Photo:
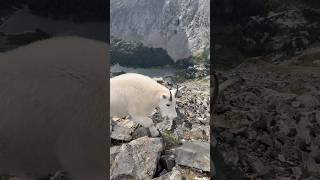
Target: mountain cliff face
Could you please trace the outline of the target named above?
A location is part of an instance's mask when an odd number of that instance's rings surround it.
[[[111,0],[111,38],[118,38],[123,40],[138,41],[149,47],[162,48],[166,50],[171,57],[175,60],[187,58],[202,52],[204,49],[209,48],[210,36],[210,0],[144,0]]]
[[[320,49],[320,0],[293,0],[289,1],[271,0],[263,0],[259,1],[253,0],[243,0],[239,1],[231,0],[215,0],[213,5],[215,12],[215,65],[220,68],[232,68],[237,66],[242,62],[252,58],[259,57],[269,62],[276,64],[283,63],[294,58],[300,59],[305,53],[310,55],[310,49]],[[303,60],[298,63],[309,63],[309,61],[317,61],[320,57],[313,55],[314,57]]]

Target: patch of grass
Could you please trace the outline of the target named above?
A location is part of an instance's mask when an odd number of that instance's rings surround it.
[[[179,145],[180,145],[180,144],[179,140],[175,137],[171,131],[165,130],[167,131],[162,132],[162,136],[164,141],[164,149],[167,150],[171,149]]]
[[[210,61],[209,57],[210,53],[210,48],[206,47],[205,47],[202,52],[199,53],[194,55],[192,58],[195,64],[206,63],[208,63],[209,65]]]
[[[187,80],[185,76],[185,71],[183,70],[178,70],[172,78],[172,81],[175,83],[182,83],[186,81]]]
[[[196,174],[191,171],[189,171],[184,175],[183,174],[182,179],[187,180],[195,180],[196,176],[197,178]]]
[[[182,179],[187,180],[193,180],[197,177],[200,178],[204,176],[205,174],[205,176],[209,176],[209,174],[205,173],[200,173],[196,171],[192,168],[184,166],[181,168],[183,168],[183,172]]]

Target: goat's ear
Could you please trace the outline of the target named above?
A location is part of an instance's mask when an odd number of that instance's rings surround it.
[[[186,87],[178,87],[177,91],[176,89],[175,92],[175,96],[176,98],[180,98],[181,96],[181,91],[180,90]]]
[[[177,91],[177,89],[173,89],[172,91],[171,89],[171,93],[175,96]]]

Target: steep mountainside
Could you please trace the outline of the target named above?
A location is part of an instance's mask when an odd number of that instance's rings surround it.
[[[142,42],[145,46],[162,48],[168,51],[168,54],[175,60],[187,58],[197,54],[209,47],[210,27],[210,0],[199,0],[195,1],[191,0],[111,0],[111,37],[126,40],[132,40]]]
[[[275,63],[281,63],[294,57],[299,56],[306,50],[319,47],[320,35],[319,31],[320,1],[312,0],[294,0],[290,1],[268,0],[254,1],[256,0],[245,0],[241,1],[229,0],[216,0],[213,5],[215,8],[215,61],[217,66],[224,68],[231,68],[236,66],[250,58],[259,56],[267,61]]]

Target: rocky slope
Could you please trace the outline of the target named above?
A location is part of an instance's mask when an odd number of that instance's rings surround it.
[[[214,154],[213,158],[215,166],[215,177],[222,180],[255,179],[263,180],[268,179],[285,180],[294,179],[313,180],[320,179],[320,163],[319,159],[320,151],[319,131],[320,123],[320,84],[319,7],[319,1],[307,0],[283,1],[257,1],[245,0],[238,4],[233,1],[222,1],[218,0],[216,5],[217,15],[215,58],[216,65],[223,68],[219,72],[221,84],[220,89],[221,93],[218,106],[213,118],[214,124],[211,133],[216,144],[213,150]]]
[[[205,180],[209,179],[210,165],[209,123],[210,119],[209,110],[209,77],[207,76],[197,79],[192,79],[178,84],[184,88],[180,90],[180,97],[177,102],[178,110],[178,118],[174,121],[165,120],[161,118],[157,109],[152,117],[161,134],[153,138],[146,128],[140,127],[133,122],[127,119],[113,119],[111,136],[113,145],[110,149],[110,153],[111,179],[125,178],[126,179],[155,179],[160,180],[175,179],[200,179]],[[166,78],[159,78],[158,81],[168,87],[172,86],[171,80]]]
[[[127,40],[133,40],[141,42],[148,46],[155,47],[159,47],[165,49],[171,57],[175,60],[187,58],[209,47],[210,25],[210,0],[199,0],[195,1],[189,0],[111,0],[111,37]]]
[[[220,71],[221,89],[221,94],[218,107],[214,118],[214,126],[212,133],[217,143],[215,156],[213,157],[219,179],[251,179],[307,179],[311,180],[320,178],[320,133],[319,129],[320,125],[320,72],[319,67],[299,66],[292,61],[292,64],[280,65],[274,65],[258,60],[242,64],[236,68],[226,71]],[[231,176],[237,172],[238,177]],[[222,159],[217,158],[220,154]]]
[[[319,1],[307,0],[280,1],[276,0],[258,1],[246,0],[239,2],[216,0],[214,5],[216,9],[216,18],[215,31],[216,29],[215,61],[218,66],[225,68],[233,68],[250,57],[261,56],[268,62],[278,63],[291,58],[300,54],[306,49],[319,46],[320,37],[319,24],[320,6]]]

